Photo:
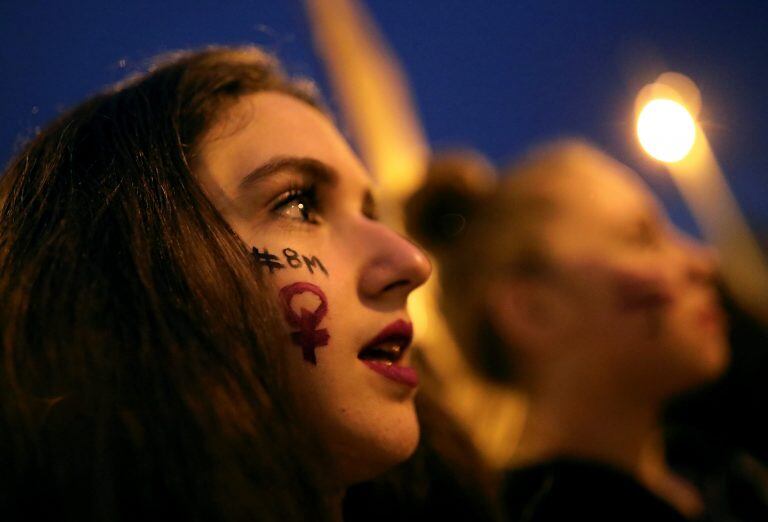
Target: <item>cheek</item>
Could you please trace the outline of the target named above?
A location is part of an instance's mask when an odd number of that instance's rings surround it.
[[[418,425],[415,414],[412,394],[406,397],[392,397],[388,387],[357,358],[359,348],[372,334],[366,330],[361,333],[358,321],[365,325],[366,309],[359,306],[354,267],[350,265],[343,248],[314,249],[294,244],[271,243],[266,246],[255,247],[252,252],[262,272],[273,279],[276,291],[291,337],[286,359],[290,385],[297,408],[298,418],[307,434],[317,440],[327,453],[329,474],[348,484],[371,478],[408,457],[414,449],[418,439]]]
[[[295,282],[282,287],[279,292],[279,299],[285,317],[291,329],[291,342],[301,349],[304,361],[316,366],[317,362],[315,350],[328,345],[330,338],[328,329],[319,327],[328,313],[328,300],[322,289],[313,283],[305,282]]]
[[[633,338],[627,335],[627,350],[622,350],[625,355],[625,372],[636,380],[638,387],[646,390],[664,400],[670,397],[693,389],[718,377],[726,367],[729,353],[725,336],[706,334],[691,321],[691,314],[680,298],[674,300],[660,311],[644,314],[647,318],[645,329],[649,334],[644,337],[637,335]]]
[[[665,271],[655,266],[636,266],[611,266],[607,273],[612,295],[612,308],[620,322],[626,329],[626,335],[640,342],[658,342],[663,335],[667,325],[670,313],[679,297],[671,279]]]
[[[648,356],[649,344],[658,341],[664,329],[665,316],[674,298],[672,286],[666,273],[654,266],[638,266],[606,257],[604,258],[582,258],[573,263],[569,275],[575,296],[569,306],[572,310],[571,326],[566,334],[573,339],[607,348],[609,358],[618,346],[627,348],[619,353],[633,353],[640,357]]]
[[[318,365],[312,365],[294,357],[289,362],[289,377],[298,412],[298,419],[307,435],[317,440],[324,451],[323,456],[328,475],[348,484],[370,479],[409,457],[415,449],[418,439],[419,430],[412,397],[392,397],[387,388],[388,383],[380,383],[377,376],[361,364],[343,332],[335,333],[343,325],[337,325],[338,316],[332,315],[326,325],[332,336],[328,347],[317,351]]]
[[[668,277],[661,271],[650,268],[644,269],[640,268],[614,267],[609,273],[617,307],[620,312],[631,313],[657,312],[672,303],[674,297],[672,285]]]
[[[606,256],[601,258],[595,257],[584,257],[569,261],[573,278],[580,284],[588,301],[602,302],[607,301],[608,307],[618,314],[631,314],[656,310],[671,302],[673,295],[673,289],[671,279],[665,270],[657,263],[642,265],[623,262]]]
[[[251,251],[251,253],[260,269],[271,274],[279,274],[283,275],[284,272],[291,273],[291,278],[306,276],[311,277],[322,274],[327,278],[330,274],[326,265],[316,254],[310,253],[303,253],[296,249],[291,247],[284,247],[270,250],[267,246],[261,248],[254,246]]]
[[[290,331],[291,341],[304,362],[311,365],[318,365],[317,351],[329,345],[331,335],[325,323],[331,305],[324,289],[328,285],[330,274],[325,262],[316,254],[289,246],[270,246],[252,246],[251,253],[256,264],[262,273],[272,277],[278,290],[278,301]]]

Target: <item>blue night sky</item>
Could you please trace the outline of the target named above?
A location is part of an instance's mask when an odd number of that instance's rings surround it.
[[[667,205],[676,224],[695,233],[693,222],[664,171],[641,153],[633,136],[633,104],[636,91],[666,69],[689,75],[701,89],[703,102],[702,121],[721,165],[751,223],[765,236],[768,232],[768,82],[768,2],[731,0],[696,1],[562,0],[370,0],[366,2],[411,79],[413,89],[430,142],[435,147],[474,146],[500,165],[541,140],[564,136],[585,136],[643,174]],[[322,68],[313,53],[300,0],[164,1],[1,1],[0,6],[0,65],[4,79],[0,88],[0,161],[6,162],[20,142],[61,110],[139,68],[155,53],[210,44],[256,43],[277,54],[290,73],[315,78],[328,95]]]

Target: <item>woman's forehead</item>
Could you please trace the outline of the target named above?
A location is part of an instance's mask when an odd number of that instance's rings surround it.
[[[545,237],[550,247],[562,252],[594,254],[609,245],[618,246],[616,240],[634,232],[641,223],[656,222],[665,218],[653,195],[640,179],[622,172],[604,171],[561,177],[557,183],[550,185],[550,195],[554,200],[554,219],[547,221]]]
[[[558,177],[557,181],[550,185],[550,194],[562,203],[565,208],[577,209],[590,214],[605,214],[606,218],[613,216],[631,215],[636,213],[657,212],[658,200],[636,173],[624,168],[582,168]]]
[[[372,184],[366,171],[355,154],[327,116],[305,102],[287,94],[267,91],[244,96],[224,113],[220,119],[206,135],[200,146],[200,158],[205,164],[221,166],[219,170],[226,179],[218,180],[225,186],[234,188],[253,170],[278,158],[293,157],[311,159],[328,166],[346,179],[368,186]]]

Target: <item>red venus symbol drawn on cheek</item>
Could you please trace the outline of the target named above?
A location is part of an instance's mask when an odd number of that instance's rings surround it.
[[[299,330],[291,334],[293,343],[302,348],[303,356],[305,360],[315,365],[317,364],[315,353],[316,347],[326,346],[330,338],[327,329],[316,329],[327,313],[328,307],[326,296],[318,286],[307,282],[297,282],[282,288],[279,293],[286,319],[290,325]],[[292,308],[292,302],[295,297],[304,293],[316,295],[320,302],[317,308],[312,312],[302,307],[299,314]]]

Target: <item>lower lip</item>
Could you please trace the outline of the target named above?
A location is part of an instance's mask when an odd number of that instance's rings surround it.
[[[400,366],[376,361],[363,361],[370,369],[391,380],[411,387],[417,387],[419,379],[417,371],[413,368]]]

